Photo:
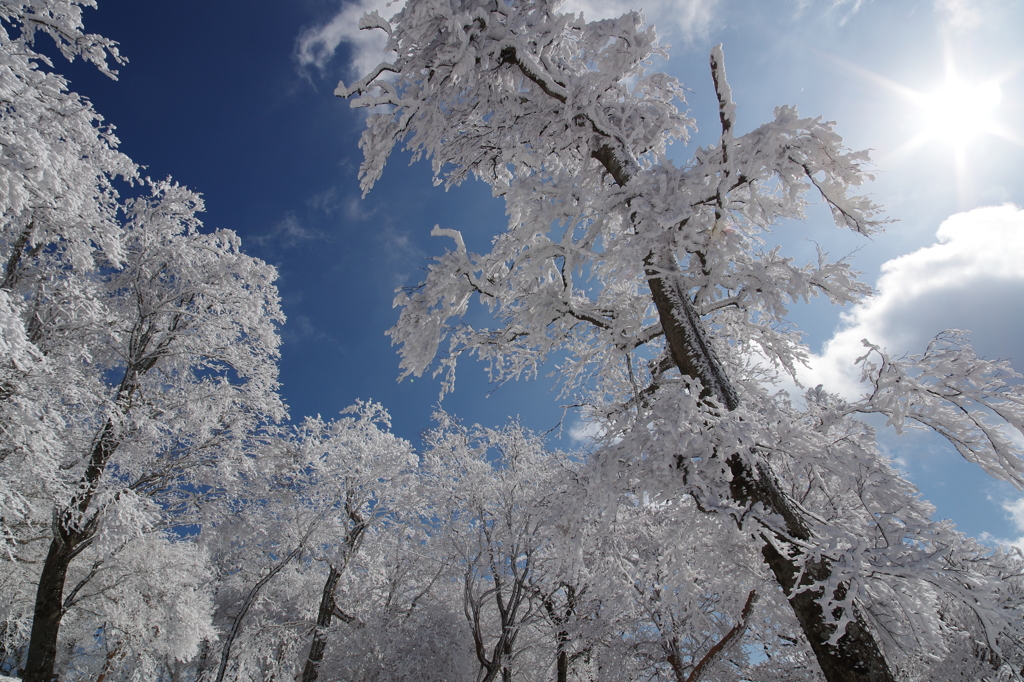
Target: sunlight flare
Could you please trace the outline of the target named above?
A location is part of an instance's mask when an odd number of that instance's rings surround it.
[[[983,134],[991,134],[997,131],[998,126],[992,117],[1003,96],[999,83],[994,80],[975,85],[950,75],[942,86],[929,94],[917,97],[917,104],[923,109],[925,131],[931,139],[949,140],[956,148]]]

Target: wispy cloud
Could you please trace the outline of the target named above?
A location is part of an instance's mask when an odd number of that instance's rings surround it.
[[[935,9],[944,27],[955,30],[967,30],[979,26],[987,9],[985,0],[935,0]]]
[[[282,344],[292,345],[304,341],[311,341],[323,343],[329,340],[333,341],[325,332],[315,326],[309,317],[305,315],[290,315],[286,323],[281,330]]]
[[[342,46],[349,47],[347,70],[350,76],[358,77],[370,70],[384,59],[383,50],[386,44],[386,34],[380,30],[358,30],[359,22],[364,13],[376,11],[385,17],[390,17],[399,11],[404,3],[386,0],[357,0],[343,3],[336,14],[324,23],[308,28],[301,32],[296,42],[295,57],[300,66],[324,71]]]
[[[324,233],[305,227],[294,213],[289,212],[268,232],[252,237],[253,241],[261,247],[276,247],[293,248],[302,243],[327,238]]]
[[[339,198],[337,188],[333,186],[327,190],[316,194],[307,199],[306,203],[309,207],[323,212],[326,216],[330,217],[344,205],[344,202]]]
[[[362,200],[358,193],[340,193],[336,187],[332,187],[324,191],[314,194],[306,200],[306,206],[330,218],[339,214],[349,221],[364,221],[372,217],[376,213],[376,209],[370,209],[368,202]]]
[[[407,284],[411,275],[423,262],[427,255],[410,237],[408,233],[389,226],[384,226],[378,229],[378,237],[381,249],[391,270],[391,286],[396,289]]]
[[[1019,498],[1014,500],[1005,500],[1001,505],[1004,511],[1006,511],[1009,519],[1015,527],[1017,532],[1022,534],[1015,539],[999,538],[989,533],[983,533],[980,539],[985,542],[999,545],[1005,548],[1014,548],[1019,552],[1024,549],[1024,498]]]
[[[639,9],[638,4],[642,6],[642,10],[647,22],[658,27],[660,35],[672,40],[681,39],[685,44],[707,37],[720,13],[721,0],[649,0],[640,4],[622,0],[568,0],[562,7],[562,11],[574,13],[582,12],[588,21],[615,18],[633,9]]]
[[[820,0],[795,0],[797,7],[796,13],[797,17],[803,15],[805,11],[812,9],[821,10],[824,6],[825,12],[833,14],[839,18],[839,24],[843,25],[856,14],[858,13],[865,3],[865,0],[831,0],[831,2],[823,2]]]
[[[1002,206],[981,208],[952,216],[942,223],[937,232],[937,243],[884,263],[876,288],[877,294],[843,316],[844,326],[825,344],[822,354],[812,357],[812,369],[802,372],[801,381],[806,385],[823,384],[830,390],[852,397],[860,393],[858,373],[852,362],[865,351],[861,340],[866,338],[893,353],[921,352],[931,337],[947,328],[972,327],[976,338],[1004,337],[1013,347],[1018,364],[1024,360],[1024,346],[1019,345],[1022,324],[1015,307],[1024,296],[1024,270],[1020,264],[1020,254],[1024,253],[1024,210],[1008,204]]]
[[[346,218],[351,221],[364,221],[374,216],[377,212],[376,208],[371,210],[367,210],[367,204],[358,194],[347,198],[343,204],[343,206]]]

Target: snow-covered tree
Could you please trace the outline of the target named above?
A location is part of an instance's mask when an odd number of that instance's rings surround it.
[[[402,314],[390,335],[401,348],[403,372],[418,375],[430,368],[443,345],[444,390],[452,390],[456,362],[466,352],[487,361],[496,380],[532,376],[555,353],[563,388],[601,425],[605,437],[592,462],[591,504],[608,505],[623,494],[669,503],[688,497],[693,503],[675,509],[719,515],[721,532],[755,549],[786,598],[826,680],[894,680],[913,649],[941,657],[948,647],[939,615],[948,596],[973,611],[984,634],[983,657],[1000,657],[999,638],[1015,613],[997,606],[1002,572],[981,567],[1014,563],[929,520],[931,510],[880,456],[858,414],[881,413],[898,429],[908,419],[936,429],[987,471],[1020,486],[1023,461],[1002,428],[1024,429],[1024,391],[1004,380],[1008,367],[977,360],[960,339],[940,338],[921,358],[891,359],[878,349],[863,365],[869,389],[862,401],[846,404],[813,390],[803,410],[764,389],[774,372],[792,372],[807,352],[786,323],[787,305],[822,294],[838,305],[857,300],[869,291],[845,260],[796,264],[777,249],[762,249],[764,234],[781,219],[800,218],[813,196],[827,204],[838,226],[869,235],[883,226],[877,206],[852,192],[866,179],[867,154],[845,149],[832,124],[781,105],[772,121],[740,136],[720,47],[711,52],[711,73],[719,103],[720,139],[678,167],[665,156],[669,143],[686,140],[692,122],[680,109],[684,88],[672,77],[647,70],[652,57],[665,54],[638,12],[594,23],[559,11],[558,0],[412,0],[389,21],[373,12],[360,25],[388,33],[387,60],[339,94],[372,111],[363,139],[362,188],[369,192],[397,144],[431,159],[437,183],[456,184],[473,175],[505,201],[509,224],[486,254],[469,253],[458,231],[436,228],[434,233],[454,240],[455,248],[436,260],[422,285],[397,295]],[[475,296],[493,312],[494,329],[457,322]]]
[[[302,428],[303,448],[325,461],[331,461],[331,470],[319,472],[320,487],[329,490],[325,496],[334,500],[327,539],[309,556],[327,567],[308,656],[303,667],[302,682],[317,680],[327,644],[327,630],[335,619],[351,622],[353,618],[338,607],[336,594],[339,580],[345,573],[365,541],[368,532],[375,533],[379,524],[387,517],[394,524],[409,513],[404,507],[410,503],[407,479],[417,461],[409,444],[380,429],[390,426],[390,418],[380,405],[370,403],[353,406],[354,416],[326,424],[320,420],[307,419]]]
[[[249,463],[234,473],[221,505],[209,507],[200,543],[208,548],[219,571],[218,621],[225,633],[210,679],[223,680],[229,670],[244,678],[277,673],[316,679],[331,642],[332,624],[340,620],[342,628],[364,619],[373,623],[372,602],[363,598],[374,590],[374,574],[384,570],[374,562],[384,562],[387,554],[378,547],[385,522],[396,526],[404,516],[408,478],[417,461],[409,444],[389,433],[390,417],[378,403],[357,403],[336,420],[308,418],[292,430],[266,437]],[[366,550],[374,560],[364,561]]]
[[[134,163],[117,150],[117,140],[88,102],[73,92],[34,45],[46,35],[67,59],[82,58],[113,77],[110,64],[122,61],[113,42],[82,29],[82,10],[94,2],[59,0],[0,1],[0,240],[3,275],[0,284],[0,483],[0,529],[3,533],[2,664],[8,670],[24,665],[25,680],[50,680],[55,673],[109,677],[123,670],[150,677],[195,655],[204,639],[212,637],[209,569],[205,553],[173,528],[192,523],[197,502],[222,490],[225,474],[244,462],[253,432],[285,416],[277,391],[278,326],[282,321],[272,268],[240,252],[238,237],[230,231],[204,232],[194,214],[203,207],[197,194],[170,182],[139,181]],[[135,199],[122,201],[113,184],[120,178],[139,187]]]
[[[19,551],[38,547],[35,603],[25,671],[26,679],[50,679],[56,661],[59,631],[65,615],[84,598],[99,568],[126,555],[123,545],[148,528],[188,523],[183,514],[204,492],[217,487],[222,473],[244,459],[247,439],[262,425],[283,418],[284,410],[277,393],[277,324],[282,322],[272,268],[240,252],[238,238],[229,231],[203,233],[194,213],[203,206],[198,196],[181,186],[153,182],[151,194],[129,202],[120,232],[120,260],[100,259],[84,272],[61,264],[59,248],[28,251],[17,265],[33,277],[21,277],[26,330],[41,359],[33,389],[54,424],[42,446],[28,440],[5,463],[13,481],[35,496],[28,503],[38,515],[25,521],[23,536],[15,538]],[[39,473],[39,460],[53,462]],[[91,557],[94,571],[85,567]]]
[[[449,414],[438,412],[438,426],[425,435],[423,486],[428,487],[429,512],[442,544],[448,546],[453,578],[461,583],[461,609],[469,626],[478,666],[477,679],[488,682],[499,679],[508,682],[518,671],[529,670],[535,674],[556,667],[568,636],[546,632],[554,593],[563,585],[558,573],[562,563],[556,555],[560,504],[571,489],[575,465],[562,453],[548,451],[539,438],[514,422],[501,429],[467,428],[457,423]]]
[[[52,310],[76,311],[80,317],[92,308],[90,274],[99,264],[120,263],[124,254],[116,191],[111,184],[116,177],[135,178],[135,165],[115,148],[117,141],[88,102],[68,90],[67,81],[45,68],[50,61],[34,49],[35,41],[48,34],[68,59],[80,56],[110,73],[106,57],[119,58],[111,42],[82,32],[80,2],[0,2],[0,241],[3,275],[0,285],[0,349],[5,359],[0,368],[0,424],[0,524],[1,540],[8,548],[32,509],[31,499],[44,483],[52,480],[56,464],[54,434],[61,425],[45,404],[55,382],[45,387],[49,377],[62,374],[53,361],[42,363],[44,355],[42,320],[35,312],[41,295],[55,303]],[[72,375],[65,377],[67,403],[74,403]],[[74,362],[65,369],[78,372]]]

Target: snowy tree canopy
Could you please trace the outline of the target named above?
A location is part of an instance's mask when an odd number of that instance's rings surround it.
[[[369,680],[616,680],[1021,680],[1023,561],[964,535],[943,520],[882,453],[873,426],[933,429],[989,475],[1024,489],[1024,390],[1010,364],[978,358],[960,331],[940,333],[920,355],[901,356],[865,339],[861,396],[842,398],[820,385],[795,398],[771,388],[810,356],[788,319],[790,306],[821,295],[834,304],[856,303],[870,293],[847,258],[800,263],[770,243],[770,231],[822,201],[839,227],[861,236],[877,233],[888,221],[860,188],[870,178],[867,153],[847,150],[832,123],[781,105],[767,124],[741,132],[720,45],[709,54],[720,135],[680,163],[669,149],[694,131],[682,83],[652,67],[667,52],[639,12],[591,22],[547,0],[411,0],[391,17],[370,11],[359,25],[386,38],[385,61],[337,93],[367,112],[360,185],[364,194],[382,181],[386,161],[401,145],[431,163],[436,184],[482,181],[504,205],[509,224],[482,254],[451,224],[433,228],[449,249],[429,265],[421,285],[397,291],[398,320],[390,332],[405,377],[434,372],[451,393],[460,357],[477,356],[497,383],[554,369],[562,397],[578,407],[598,435],[586,452],[560,452],[520,423],[472,425],[439,408],[416,443],[396,436],[386,406],[361,399],[337,417],[289,418],[279,381],[282,311],[275,267],[246,253],[236,231],[203,227],[203,197],[174,181],[146,178],[89,101],[71,91],[54,58],[81,59],[109,78],[124,61],[112,40],[86,32],[81,18],[90,0],[0,0],[0,673],[24,680]]]
[[[666,157],[666,145],[688,136],[681,83],[646,67],[662,49],[639,13],[591,23],[548,2],[411,2],[390,20],[368,14],[361,26],[386,32],[388,59],[360,80],[335,92],[372,111],[362,140],[364,192],[372,188],[396,144],[431,159],[436,182],[458,183],[473,174],[504,199],[510,223],[487,254],[470,253],[455,230],[434,228],[457,245],[431,266],[425,282],[395,299],[403,313],[391,333],[407,374],[422,374],[448,341],[437,371],[446,372],[445,391],[453,388],[455,363],[467,351],[487,361],[496,380],[533,374],[557,350],[564,391],[587,406],[604,431],[604,446],[595,454],[593,496],[640,494],[669,502],[687,495],[701,512],[733,516],[732,530],[760,546],[766,565],[786,593],[826,679],[890,680],[901,665],[899,631],[913,632],[919,647],[942,649],[941,627],[890,623],[907,618],[876,612],[882,602],[901,602],[901,588],[880,595],[889,578],[936,586],[938,593],[924,609],[918,592],[898,609],[907,614],[936,613],[941,594],[957,595],[979,615],[990,651],[999,651],[997,626],[962,589],[954,566],[988,556],[929,521],[930,511],[876,452],[870,430],[842,416],[880,411],[898,428],[908,416],[952,438],[960,451],[1002,478],[1016,482],[1021,453],[984,417],[987,410],[1019,430],[1020,390],[999,379],[1005,368],[977,363],[970,352],[947,351],[941,338],[923,357],[865,365],[865,378],[873,385],[865,400],[833,419],[813,417],[828,394],[812,391],[804,411],[766,393],[762,383],[778,370],[791,373],[807,352],[785,327],[787,303],[823,294],[840,304],[857,300],[868,291],[845,261],[795,264],[777,249],[761,250],[762,234],[782,218],[801,218],[812,196],[827,203],[838,226],[868,235],[882,227],[879,207],[852,192],[866,179],[866,153],[847,151],[830,123],[778,106],[773,121],[740,136],[721,46],[711,51],[710,67],[719,101],[720,139],[678,167]],[[490,308],[499,324],[494,329],[456,323],[474,295]],[[859,479],[857,500],[842,501]],[[967,558],[949,564],[950,550]]]

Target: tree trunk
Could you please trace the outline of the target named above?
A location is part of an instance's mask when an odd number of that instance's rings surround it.
[[[51,682],[54,676],[58,637],[63,611],[63,593],[67,570],[74,553],[58,535],[51,542],[38,584],[27,660],[22,679],[26,682]]]
[[[325,631],[331,624],[334,613],[336,609],[335,594],[337,583],[341,575],[341,571],[337,569],[331,563],[328,576],[323,589],[317,620],[310,649],[302,676],[302,682],[312,682],[318,679],[318,668],[323,659],[326,646]]]
[[[801,552],[782,534],[772,531],[781,545],[788,547],[788,556],[781,553],[769,542],[764,545],[762,553],[777,582],[785,591],[796,616],[828,682],[894,682],[893,677],[878,645],[859,612],[855,609],[845,634],[834,646],[827,642],[836,629],[827,623],[818,599],[823,596],[821,592],[805,591],[795,593]],[[738,398],[712,348],[711,343],[687,293],[681,276],[670,269],[675,263],[662,261],[649,281],[652,293],[672,356],[683,374],[700,380],[703,387],[702,397],[713,397],[731,410],[739,406]],[[798,540],[811,541],[811,533],[779,488],[776,479],[765,462],[758,462],[756,475],[747,461],[735,454],[727,461],[734,476],[729,488],[734,501],[742,505],[761,503],[769,513],[779,514],[785,522],[785,533]],[[828,561],[816,561],[806,567],[800,586],[827,579],[832,572]],[[846,590],[841,587],[835,596],[842,599]]]
[[[54,535],[44,562],[37,588],[32,628],[23,680],[27,682],[49,682],[53,679],[60,625],[65,612],[64,589],[68,569],[72,560],[91,543],[97,529],[99,514],[95,513],[88,519],[91,502],[106,464],[118,445],[112,421],[107,420],[94,443],[88,467],[80,482],[80,492],[73,496],[67,508],[55,514],[53,526]]]
[[[326,646],[325,633],[335,615],[339,616],[344,622],[352,622],[358,620],[341,612],[336,603],[335,594],[338,581],[349,562],[358,550],[368,526],[368,520],[364,518],[356,500],[355,491],[348,486],[345,497],[345,510],[348,521],[351,525],[348,529],[344,540],[345,554],[340,569],[329,561],[329,573],[323,589],[316,625],[308,656],[303,671],[302,682],[312,682],[318,678],[319,665],[323,659]]]
[[[688,288],[682,279],[671,253],[658,260],[652,252],[645,260],[645,267],[653,299],[657,307],[668,347],[674,361],[684,376],[699,379],[702,383],[701,399],[713,397],[729,410],[735,410],[739,405],[739,399],[705,331],[698,312],[689,298]]]
[[[556,661],[556,682],[567,682],[569,669],[571,661],[567,650],[570,640],[570,633],[567,629],[567,625],[575,614],[576,598],[575,586],[563,583],[560,587],[565,589],[566,601],[564,612],[559,615],[550,595],[543,600],[543,605],[553,623],[557,626],[564,628],[557,632],[556,637],[557,648]]]

